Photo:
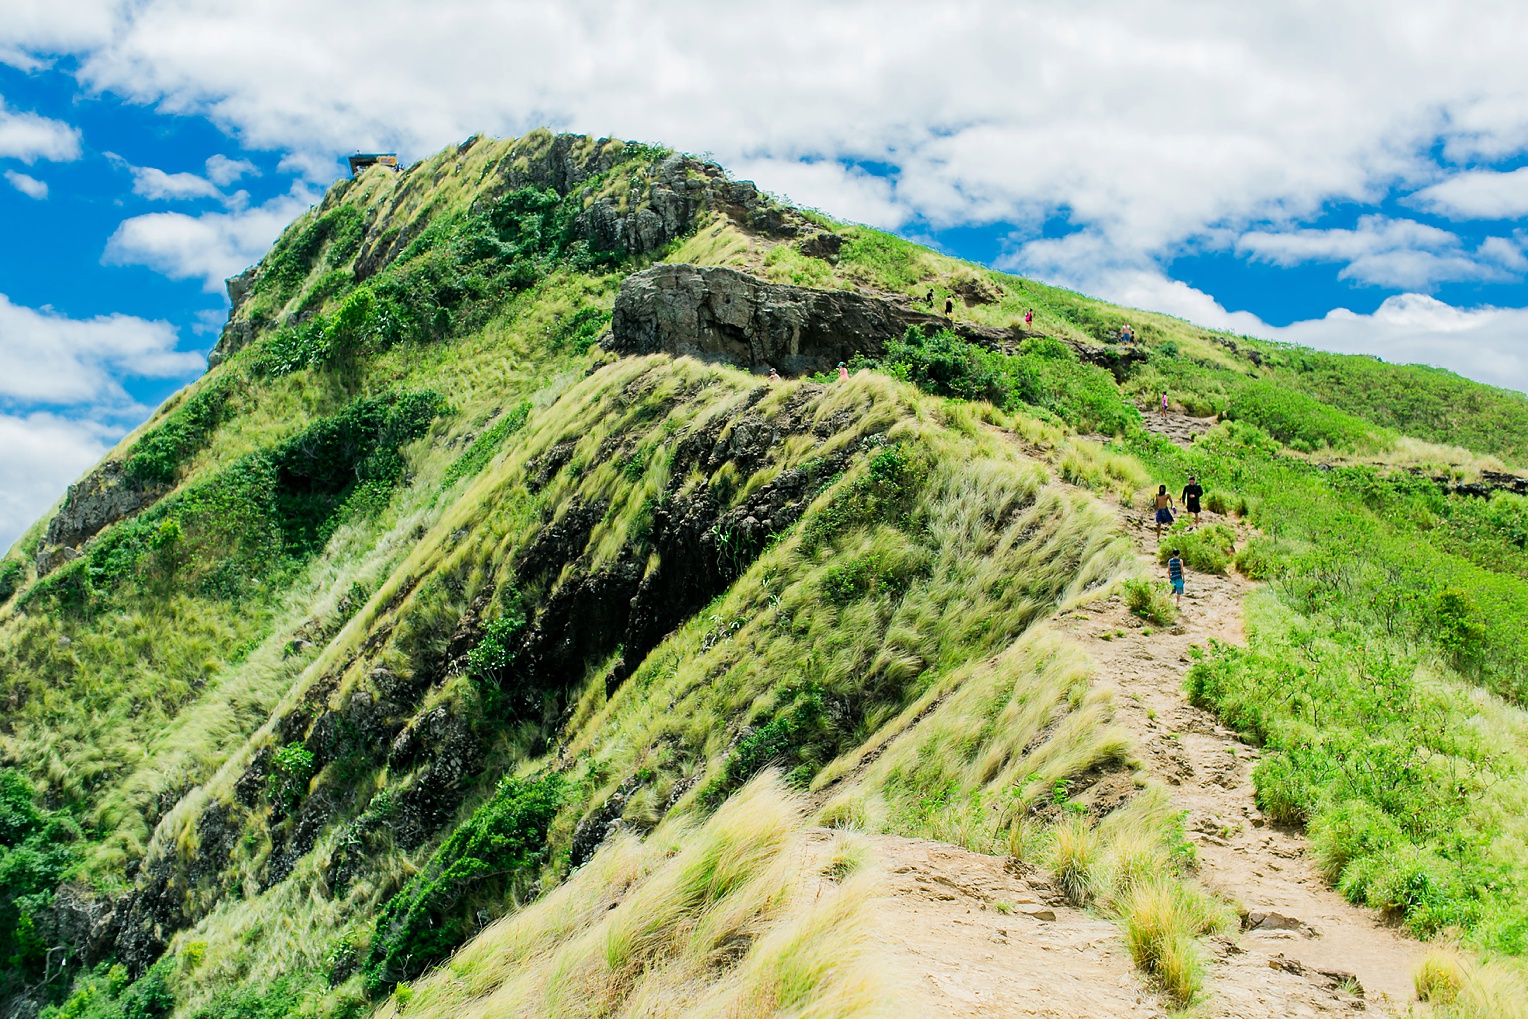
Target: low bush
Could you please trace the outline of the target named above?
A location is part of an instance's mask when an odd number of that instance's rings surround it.
[[[1164,585],[1142,578],[1131,578],[1123,583],[1123,592],[1127,606],[1132,613],[1160,626],[1169,626],[1177,621],[1179,614],[1170,594]]]
[[[1165,565],[1175,548],[1179,551],[1181,560],[1191,569],[1206,573],[1224,574],[1234,555],[1235,532],[1228,526],[1220,523],[1194,528],[1186,521],[1180,520],[1163,537],[1159,545],[1158,562]]]
[[[1455,953],[1446,949],[1435,948],[1428,951],[1417,965],[1413,975],[1413,984],[1419,1001],[1445,1005],[1453,1003],[1458,997],[1465,980],[1463,966]]]
[[[1305,452],[1326,448],[1337,450],[1372,451],[1388,447],[1395,439],[1392,433],[1287,387],[1260,380],[1251,380],[1241,383],[1232,398],[1226,414],[1233,419],[1255,423],[1270,435],[1294,449]]]
[[[22,561],[12,558],[0,559],[0,604],[3,604],[12,597],[25,581],[26,575],[26,566]]]
[[[129,452],[124,466],[128,477],[143,484],[169,484],[176,480],[181,466],[209,443],[214,431],[223,419],[232,384],[225,375],[209,383],[187,398],[158,425],[136,442]]]
[[[563,798],[563,780],[559,774],[547,773],[531,779],[504,778],[493,796],[447,838],[417,875],[384,905],[378,917],[365,970],[365,983],[375,991],[417,976],[462,943],[477,929],[468,902],[476,896],[501,903],[528,882],[533,869],[545,859],[547,830]]]
[[[41,980],[47,964],[47,955],[55,940],[47,932],[48,914],[56,889],[69,873],[83,846],[83,832],[68,813],[47,811],[37,805],[33,788],[19,772],[9,768],[0,768],[0,1000],[22,990],[24,984]]]
[[[1099,869],[1102,863],[1102,845],[1098,834],[1086,818],[1076,818],[1055,828],[1050,847],[1050,867],[1060,888],[1070,901],[1079,906],[1087,904],[1100,889],[1101,879]]]
[[[1120,914],[1126,945],[1137,967],[1149,975],[1178,1006],[1187,1006],[1203,989],[1205,970],[1196,942],[1197,937],[1225,928],[1225,911],[1203,893],[1178,881],[1159,879],[1136,884],[1121,901]]]

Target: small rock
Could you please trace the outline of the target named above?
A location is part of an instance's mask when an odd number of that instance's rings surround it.
[[[1023,914],[1035,919],[1045,921],[1054,921],[1056,918],[1056,914],[1052,909],[1026,910]]]

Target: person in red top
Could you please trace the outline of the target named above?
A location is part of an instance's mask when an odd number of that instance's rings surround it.
[[[1032,308],[1026,311],[1024,318],[1024,324],[1027,329],[1032,326],[1034,315]]]
[[[838,377],[839,381],[848,381],[849,375],[845,362],[840,361],[837,367]]]
[[[1165,390],[1161,395],[1160,410],[1160,416],[1163,421],[1166,421],[1168,414],[1168,394]]]

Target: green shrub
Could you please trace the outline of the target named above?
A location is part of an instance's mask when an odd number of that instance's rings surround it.
[[[1362,451],[1370,451],[1386,447],[1395,439],[1392,433],[1284,386],[1259,380],[1250,380],[1241,384],[1233,396],[1227,411],[1229,417],[1254,423],[1291,448],[1306,452],[1322,448]]]
[[[1289,555],[1278,540],[1262,535],[1257,535],[1247,542],[1237,554],[1234,560],[1237,570],[1249,579],[1263,581],[1274,579],[1281,575],[1289,565]]]
[[[1179,613],[1164,585],[1139,577],[1125,580],[1123,587],[1124,595],[1127,606],[1133,614],[1161,626],[1168,626],[1176,622]]]
[[[0,1000],[42,978],[53,939],[47,934],[45,922],[57,887],[67,877],[84,843],[80,827],[67,813],[46,811],[36,804],[33,788],[19,772],[9,768],[0,768]]]
[[[0,559],[0,604],[3,604],[12,597],[25,581],[26,575],[26,566],[22,561],[11,558]]]
[[[517,887],[545,857],[547,830],[561,802],[563,789],[561,775],[547,773],[532,779],[503,778],[494,796],[475,811],[470,819],[457,828],[402,890],[386,903],[378,916],[365,971],[366,985],[375,990],[415,977],[463,942],[477,929],[464,905],[474,893],[502,900],[504,887]]]
[[[1234,552],[1235,533],[1229,526],[1219,523],[1194,529],[1186,520],[1179,520],[1163,537],[1159,545],[1158,559],[1161,564],[1166,564],[1174,548],[1179,550],[1181,559],[1190,568],[1205,573],[1224,574]]]
[[[152,484],[168,484],[174,482],[181,466],[209,443],[214,432],[225,416],[227,399],[233,387],[228,377],[224,376],[206,385],[187,398],[156,427],[137,441],[129,452],[125,464],[126,474],[138,482]]]
[[[266,781],[267,795],[278,811],[287,812],[307,793],[314,770],[315,756],[301,743],[291,743],[280,748],[273,754]]]

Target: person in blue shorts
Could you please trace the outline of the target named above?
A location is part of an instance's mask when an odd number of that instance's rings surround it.
[[[1183,563],[1180,557],[1179,550],[1175,548],[1171,552],[1167,565],[1169,574],[1169,579],[1174,593],[1175,605],[1181,606],[1181,598],[1184,592],[1184,582]]]
[[[1156,537],[1159,542],[1164,524],[1170,526],[1174,521],[1173,507],[1174,503],[1173,497],[1168,493],[1165,485],[1159,485],[1159,491],[1155,498],[1155,511]]]

